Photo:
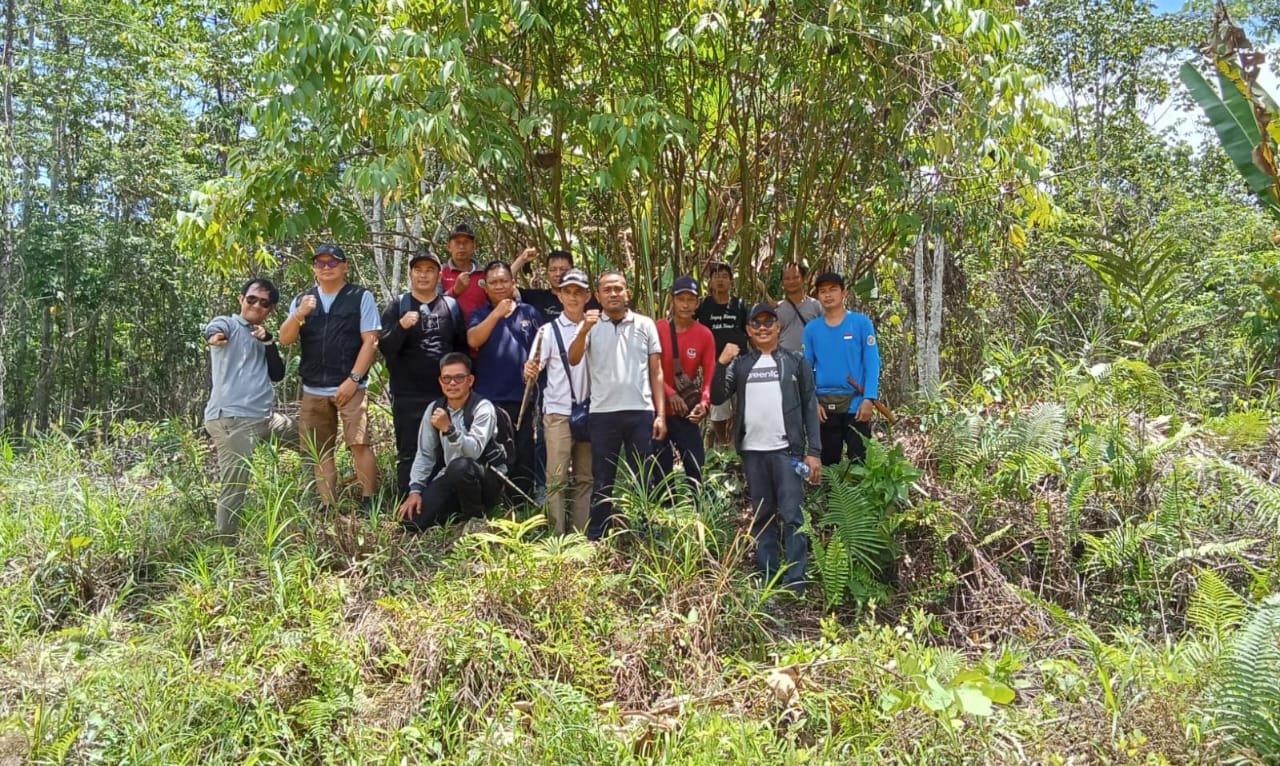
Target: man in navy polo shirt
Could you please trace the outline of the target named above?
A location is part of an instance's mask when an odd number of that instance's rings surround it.
[[[484,275],[489,304],[478,308],[469,315],[467,343],[477,351],[475,362],[475,393],[507,411],[513,424],[517,423],[525,389],[523,370],[543,318],[537,309],[516,300],[514,278],[507,264],[495,261],[486,267]],[[508,471],[517,488],[527,494],[533,494],[536,477],[536,464],[533,439],[534,413],[528,412],[518,426],[515,436],[516,456]]]

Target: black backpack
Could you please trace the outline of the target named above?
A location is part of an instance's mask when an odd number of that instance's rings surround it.
[[[514,462],[516,453],[514,424],[508,412],[494,403],[496,426],[494,436],[485,447],[479,461],[486,466],[501,464],[509,470]],[[463,418],[464,428],[469,430],[473,422],[474,407],[481,398],[472,393],[463,409]],[[437,407],[447,409],[447,400],[442,398],[435,401],[426,411],[427,419]],[[443,451],[443,442],[437,454],[436,471],[444,468]]]

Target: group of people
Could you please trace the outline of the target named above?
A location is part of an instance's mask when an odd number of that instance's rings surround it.
[[[556,532],[583,531],[592,541],[602,538],[615,520],[614,487],[624,466],[644,481],[679,481],[674,462],[678,454],[686,480],[699,484],[704,457],[703,420],[713,444],[733,445],[740,454],[755,514],[752,527],[762,571],[802,590],[808,542],[800,532],[805,481],[819,483],[823,466],[862,457],[878,389],[880,361],[871,320],[846,308],[848,292],[842,275],[827,272],[814,279],[816,298],[807,295],[805,267],[792,263],[783,268],[783,298],[750,306],[733,292],[733,270],[725,263],[710,267],[705,297],[693,276],[679,276],[671,286],[671,316],[658,322],[632,310],[626,275],[606,270],[592,281],[563,249],[545,255],[548,289],[519,288],[515,278],[540,254],[526,249],[511,263],[477,264],[475,232],[462,223],[450,232],[446,261],[428,249],[409,258],[409,290],[378,311],[372,292],[347,281],[348,257],[337,244],[320,245],[311,258],[315,284],[292,299],[275,338],[263,324],[281,296],[269,280],[251,279],[241,287],[239,315],[215,317],[204,330],[211,349],[213,385],[204,420],[216,447],[223,486],[215,517],[219,538],[233,541],[250,473],[249,458],[257,442],[275,436],[298,443],[312,455],[321,510],[333,508],[338,490],[334,449],[339,432],[350,450],[365,512],[372,508],[379,481],[369,433],[367,379],[379,351],[386,361],[397,452],[398,516],[407,529],[420,530],[451,518],[484,515],[510,493],[525,498],[545,492],[547,512]],[[272,386],[286,371],[277,345],[300,344],[301,405],[296,423],[275,411]]]

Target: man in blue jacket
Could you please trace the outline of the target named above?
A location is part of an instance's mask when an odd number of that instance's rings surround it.
[[[804,356],[813,369],[816,381],[822,437],[822,461],[825,466],[839,463],[846,448],[850,460],[861,462],[865,457],[865,439],[870,438],[870,425],[878,392],[880,359],[874,327],[868,316],[845,309],[848,294],[843,277],[835,273],[825,273],[816,279],[817,297],[824,314],[805,325],[803,336]]]
[[[783,585],[797,594],[803,591],[809,540],[799,531],[803,524],[804,472],[812,484],[820,482],[822,469],[817,401],[813,374],[809,364],[800,354],[779,347],[779,325],[776,308],[767,303],[758,303],[751,311],[747,330],[756,350],[741,356],[739,346],[728,342],[718,358],[712,383],[711,401],[718,404],[736,395],[739,405],[733,419],[731,432],[742,459],[754,513],[751,531],[757,542],[757,561],[766,581],[772,579],[781,567],[780,559],[785,555],[786,564],[781,577]]]

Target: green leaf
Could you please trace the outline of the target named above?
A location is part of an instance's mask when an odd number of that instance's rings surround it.
[[[1187,62],[1180,68],[1180,77],[1198,104],[1205,113],[1219,138],[1221,145],[1245,180],[1251,191],[1259,194],[1275,184],[1275,180],[1253,161],[1254,143],[1250,141],[1249,134],[1238,118],[1240,106],[1237,102],[1228,107],[1227,101],[1244,101],[1244,95],[1232,86],[1222,98],[1215,91],[1212,86],[1200,73],[1192,62]]]
[[[992,715],[993,711],[992,701],[980,688],[966,684],[955,690],[955,695],[963,711],[971,715],[986,717]]]

